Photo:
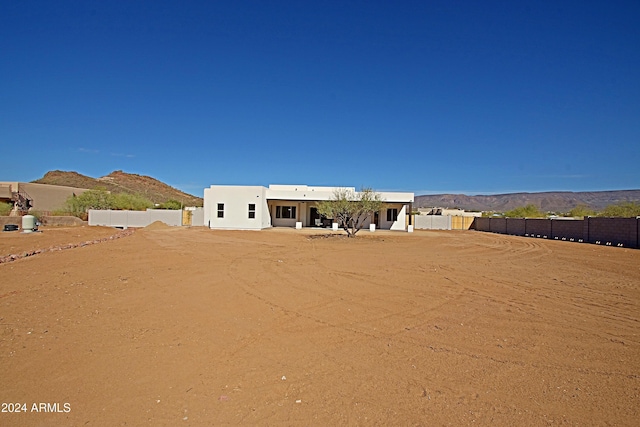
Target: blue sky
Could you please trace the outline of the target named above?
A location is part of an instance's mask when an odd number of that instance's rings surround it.
[[[349,186],[430,193],[483,194],[528,191],[590,191],[640,188],[640,4],[634,1],[340,1],[25,1],[0,2],[0,180],[31,181],[54,169],[71,170],[97,178],[116,170],[152,176],[197,196],[210,184],[267,185],[271,183]]]

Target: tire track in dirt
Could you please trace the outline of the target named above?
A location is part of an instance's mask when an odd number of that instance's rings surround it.
[[[381,289],[389,293],[390,285],[376,279],[375,274],[362,274],[351,271],[337,271],[326,263],[318,262],[307,266],[305,273],[310,279],[306,280],[304,285],[300,285],[295,278],[300,278],[300,273],[294,269],[289,269],[290,264],[296,266],[295,257],[298,248],[287,253],[278,252],[262,253],[260,257],[260,274],[267,276],[281,287],[302,294],[311,294],[323,300],[317,303],[301,304],[295,307],[275,300],[267,291],[261,290],[255,279],[245,280],[241,279],[248,271],[244,264],[253,264],[254,268],[256,260],[249,256],[234,258],[231,263],[231,275],[246,294],[293,317],[276,324],[270,330],[282,328],[286,325],[304,319],[320,325],[329,327],[379,340],[387,340],[402,333],[403,329],[392,332],[378,329],[381,323],[391,320],[407,325],[411,328],[428,323],[434,312],[460,298],[465,291],[464,287],[447,277],[443,280],[451,282],[450,289],[455,289],[454,293],[448,292],[448,298],[438,303],[429,303],[427,307],[421,305],[380,315],[370,314],[372,302],[381,306],[388,305],[388,298],[378,297],[371,297],[372,289]],[[349,320],[342,318],[331,319],[313,313],[334,307],[343,309],[348,306],[368,310],[366,317]],[[366,301],[361,301],[363,294],[351,288],[365,288],[368,295]],[[245,344],[242,348],[255,343],[255,339]],[[403,293],[412,292],[412,289],[402,289]]]
[[[523,237],[489,236],[479,241],[479,245],[459,248],[461,252],[467,255],[480,254],[484,247],[501,250],[503,259],[514,258],[513,265],[518,267],[522,264],[521,257],[526,256],[528,265],[531,265],[531,252],[536,253],[535,261],[541,260],[542,266],[535,262],[529,269],[529,273],[508,279],[502,275],[496,276],[482,275],[475,281],[492,283],[490,287],[475,286],[477,294],[492,300],[499,302],[538,318],[561,315],[567,312],[577,313],[583,316],[591,316],[597,310],[603,319],[608,319],[618,324],[620,321],[632,323],[637,328],[638,316],[621,315],[621,308],[637,307],[638,303],[621,293],[612,292],[611,286],[603,286],[599,288],[584,285],[579,274],[575,278],[567,277],[566,272],[567,266],[555,259],[554,252],[557,242],[540,240]],[[541,274],[548,279],[540,281]],[[580,267],[576,267],[576,273],[580,272]],[[562,271],[556,275],[554,271]],[[505,295],[513,295],[507,299]]]

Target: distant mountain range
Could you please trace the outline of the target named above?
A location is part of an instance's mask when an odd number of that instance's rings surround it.
[[[98,178],[94,178],[71,171],[62,171],[57,170],[48,172],[40,179],[33,181],[35,183],[64,186],[87,189],[103,188],[115,194],[120,193],[138,194],[143,196],[155,203],[163,203],[172,199],[182,202],[186,206],[203,206],[203,199],[181,191],[166,184],[154,178],[147,176],[126,173],[122,171],[115,171],[105,176]]]
[[[444,194],[415,196],[414,207],[431,207],[458,208],[470,211],[489,211],[504,212],[515,208],[532,204],[536,206],[543,212],[567,212],[579,205],[584,205],[597,211],[604,209],[608,205],[624,202],[640,202],[640,190],[621,190],[617,191],[577,192],[557,192],[519,193],[469,196],[460,194]]]

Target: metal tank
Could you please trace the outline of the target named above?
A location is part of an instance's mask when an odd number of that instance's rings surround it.
[[[26,215],[22,217],[22,232],[25,233],[30,233],[37,230],[36,219],[36,217],[32,215]]]

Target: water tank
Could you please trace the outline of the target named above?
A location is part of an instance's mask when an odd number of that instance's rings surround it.
[[[37,229],[36,226],[36,217],[32,215],[26,215],[22,217],[22,229],[23,233],[30,233]]]

